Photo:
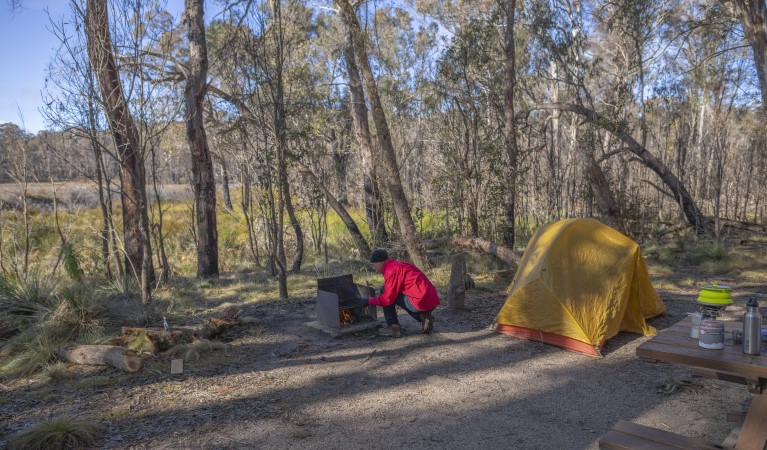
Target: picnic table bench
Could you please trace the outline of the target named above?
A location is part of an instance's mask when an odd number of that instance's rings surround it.
[[[702,376],[745,385],[754,396],[745,417],[734,449],[745,450],[764,450],[767,446],[767,356],[763,350],[761,355],[748,355],[743,353],[740,344],[734,345],[731,339],[725,339],[725,349],[715,350],[702,348],[698,344],[698,340],[690,337],[691,322],[688,318],[662,331],[636,348],[636,353],[639,358],[654,362],[669,362],[690,366],[694,375]],[[625,449],[690,448],[715,449],[724,447],[681,435],[628,422],[620,422],[599,440],[600,448],[611,449]],[[725,322],[725,334],[729,335],[734,330],[742,330],[742,322]]]
[[[628,450],[637,449],[660,450],[698,449],[703,450],[712,450],[723,449],[724,447],[706,442],[700,439],[687,437],[674,433],[625,421],[620,421],[609,431],[599,439],[599,448],[606,450]]]

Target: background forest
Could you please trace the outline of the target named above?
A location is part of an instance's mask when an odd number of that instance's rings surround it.
[[[445,263],[426,254],[449,237],[472,238],[475,245],[497,243],[519,254],[538,225],[566,217],[596,217],[643,243],[674,235],[680,250],[689,242],[707,243],[708,256],[721,257],[735,228],[764,233],[767,162],[764,115],[767,108],[765,9],[763,2],[730,1],[588,0],[215,1],[187,0],[180,19],[169,13],[161,0],[71,0],[68,16],[50,18],[50,29],[62,43],[50,65],[44,93],[49,130],[32,135],[12,123],[0,124],[0,289],[11,327],[35,314],[52,312],[61,297],[84,303],[82,292],[64,295],[65,287],[107,286],[114,292],[136,294],[150,317],[174,276],[216,277],[224,273],[257,273],[276,285],[275,298],[289,298],[288,279],[329,274],[334,262],[351,260],[363,265],[371,248],[383,246],[427,269]]]

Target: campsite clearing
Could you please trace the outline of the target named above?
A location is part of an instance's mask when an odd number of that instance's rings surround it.
[[[99,447],[121,449],[160,448],[387,448],[596,449],[599,438],[621,419],[721,444],[736,424],[725,422],[726,414],[733,408],[746,409],[751,396],[741,385],[691,376],[689,368],[678,365],[643,362],[636,357],[636,347],[649,338],[624,332],[606,342],[603,358],[591,357],[536,342],[520,340],[490,330],[507,294],[468,290],[465,311],[436,310],[435,334],[419,335],[415,322],[404,316],[401,321],[408,333],[401,339],[383,338],[367,333],[336,339],[306,332],[302,325],[313,316],[314,299],[262,303],[242,312],[257,319],[256,323],[229,331],[227,351],[202,351],[185,361],[183,374],[171,375],[171,355],[148,361],[146,370],[128,375],[111,368],[71,367],[72,377],[55,383],[23,382],[0,384],[0,436],[6,436],[52,417],[88,418],[103,425],[104,438]],[[670,326],[694,311],[698,285],[688,280],[710,281],[698,273],[680,269],[671,276],[652,277],[669,312],[647,322],[660,330]],[[724,312],[728,318],[740,318],[748,296],[767,293],[765,279],[739,278],[718,280],[732,286],[735,303]],[[230,282],[222,278],[212,289]]]

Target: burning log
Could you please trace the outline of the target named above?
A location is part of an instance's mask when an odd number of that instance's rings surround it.
[[[127,372],[135,372],[141,369],[143,365],[143,359],[134,352],[123,347],[104,345],[80,345],[72,344],[58,350],[56,353],[58,358],[68,362],[86,365],[108,365]]]

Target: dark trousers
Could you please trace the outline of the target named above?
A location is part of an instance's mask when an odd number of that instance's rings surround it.
[[[412,306],[408,306],[405,301],[406,296],[400,293],[397,298],[394,304],[388,306],[382,307],[386,324],[390,326],[395,324],[399,324],[396,310],[396,306],[399,306],[407,312],[411,317],[420,322],[422,321],[421,316],[422,313],[427,314],[434,310],[425,311],[411,310]]]

